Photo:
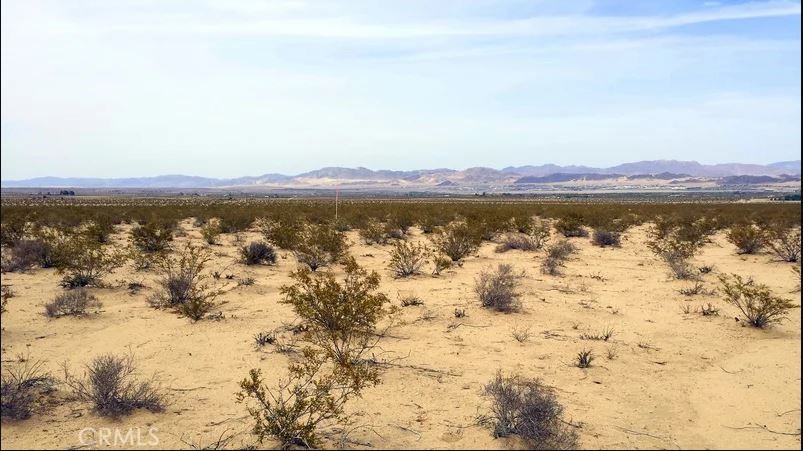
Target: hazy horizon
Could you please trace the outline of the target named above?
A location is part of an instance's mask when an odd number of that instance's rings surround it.
[[[557,2],[511,0],[374,2],[365,0],[173,1],[130,0],[117,2],[12,0],[2,2],[2,110],[0,117],[3,181],[47,176],[111,178],[173,174],[225,178],[274,173],[293,175],[329,166],[398,170],[515,166],[548,164],[605,167],[641,160],[693,160],[705,164],[732,163],[766,164],[800,158],[800,1],[660,1],[576,0]]]

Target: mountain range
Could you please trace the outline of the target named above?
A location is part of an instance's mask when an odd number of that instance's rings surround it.
[[[22,180],[1,180],[0,185],[4,188],[123,188],[156,189],[233,188],[330,187],[334,186],[355,187],[451,187],[512,186],[612,180],[622,182],[637,180],[647,180],[712,182],[720,184],[743,184],[800,181],[801,160],[779,162],[766,165],[731,163],[707,165],[692,161],[654,160],[627,163],[605,168],[582,166],[561,166],[550,164],[535,166],[506,167],[501,170],[483,167],[456,170],[447,168],[403,171],[375,170],[364,168],[327,167],[293,176],[273,173],[226,179],[179,175],[164,175],[152,177],[120,178],[85,178],[41,177]]]

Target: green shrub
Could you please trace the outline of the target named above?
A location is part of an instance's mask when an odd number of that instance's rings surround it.
[[[477,250],[481,241],[481,237],[464,222],[458,222],[449,224],[437,233],[432,239],[435,246],[441,253],[449,257],[454,262],[459,261]]]
[[[766,245],[768,236],[765,229],[753,224],[738,224],[731,227],[727,234],[728,241],[736,246],[739,254],[753,254],[757,252]]]
[[[208,244],[212,245],[217,244],[218,238],[223,231],[220,220],[214,219],[210,219],[201,229],[201,234],[203,238]]]
[[[801,232],[800,228],[795,227],[784,229],[777,229],[772,231],[768,244],[770,248],[778,257],[787,262],[796,262],[800,260],[801,252]]]
[[[203,272],[206,265],[211,259],[211,254],[204,249],[188,245],[177,255],[165,256],[158,261],[158,266],[163,278],[159,282],[161,289],[148,300],[155,308],[169,308],[194,321],[202,320],[216,305],[214,301],[220,292],[214,288],[207,282],[209,276]]]
[[[762,284],[757,284],[751,279],[744,280],[741,276],[734,274],[730,276],[724,274],[719,276],[726,302],[738,308],[749,324],[755,327],[761,328],[782,321],[791,309],[798,307],[792,301],[775,296],[767,286]]]
[[[59,248],[57,259],[59,263],[58,271],[63,274],[62,285],[67,288],[73,288],[91,286],[99,287],[103,285],[103,278],[124,264],[128,258],[128,253],[114,250],[82,235],[74,235],[64,241]]]
[[[172,233],[172,229],[165,225],[154,222],[148,222],[134,227],[131,232],[131,240],[134,246],[143,252],[152,253],[161,252],[166,250],[173,238]]]
[[[423,266],[426,262],[429,251],[427,247],[421,244],[414,244],[403,241],[397,241],[394,245],[390,253],[390,261],[389,265],[395,276],[400,277],[406,277],[418,274]]]
[[[385,294],[377,292],[379,286],[380,278],[376,272],[368,272],[357,264],[351,257],[344,264],[345,275],[341,285],[331,272],[314,273],[303,266],[290,275],[296,283],[281,287],[281,292],[285,297],[281,302],[292,306],[297,315],[310,326],[308,332],[313,343],[319,346],[336,362],[346,367],[357,362],[375,339],[374,330],[377,322],[386,313],[383,306],[390,301]]]

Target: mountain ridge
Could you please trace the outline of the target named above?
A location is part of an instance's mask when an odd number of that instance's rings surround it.
[[[782,161],[765,165],[734,163],[726,163],[706,165],[693,161],[663,160],[644,160],[603,168],[575,165],[562,166],[551,164],[518,166],[510,166],[500,169],[485,167],[473,167],[462,170],[445,168],[408,170],[374,170],[363,167],[325,167],[295,175],[268,173],[262,175],[231,178],[218,178],[170,174],[148,177],[106,178],[92,177],[57,177],[49,176],[18,180],[1,180],[0,185],[4,188],[167,188],[205,188],[307,186],[329,185],[341,182],[353,185],[362,182],[371,185],[379,183],[389,183],[400,186],[444,186],[492,184],[509,185],[535,183],[556,183],[577,180],[633,179],[637,178],[654,179],[673,179],[697,177],[736,180],[772,180],[786,181],[801,174],[801,160]],[[763,179],[752,179],[748,177],[766,177]]]

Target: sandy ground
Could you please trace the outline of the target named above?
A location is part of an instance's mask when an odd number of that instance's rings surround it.
[[[684,297],[677,290],[691,283],[670,279],[666,268],[646,250],[644,228],[629,230],[621,248],[596,248],[586,239],[572,239],[580,248],[560,278],[539,273],[542,254],[517,251],[497,254],[488,242],[462,265],[437,277],[426,275],[394,280],[386,266],[390,247],[361,245],[355,231],[348,234],[357,262],[382,274],[382,288],[397,304],[399,294],[417,294],[426,304],[402,309],[398,316],[399,324],[380,343],[385,358],[404,357],[382,372],[382,383],[348,405],[354,421],[346,438],[341,430],[329,430],[327,446],[418,449],[505,448],[519,446],[513,439],[494,439],[490,430],[477,424],[476,416],[487,411],[481,388],[499,370],[539,378],[555,389],[568,417],[577,427],[582,448],[683,448],[800,449],[801,397],[801,325],[799,308],[783,324],[764,331],[743,326],[734,319],[737,312],[718,296]],[[144,376],[158,372],[172,403],[164,413],[139,412],[116,421],[101,418],[61,389],[46,407],[28,420],[2,424],[2,449],[81,447],[78,432],[85,428],[141,428],[144,442],[150,427],[158,428],[159,448],[188,448],[188,444],[207,445],[224,433],[234,433],[231,448],[253,443],[250,417],[233,396],[250,368],[261,368],[268,382],[283,376],[289,357],[270,346],[256,351],[253,335],[294,321],[290,307],[279,303],[279,287],[290,282],[288,275],[295,265],[294,257],[283,252],[277,267],[237,265],[234,237],[226,234],[212,250],[218,255],[213,266],[224,272],[257,279],[251,287],[229,282],[220,307],[225,319],[195,323],[171,313],[152,309],[145,301],[155,288],[156,274],[121,268],[106,279],[121,288],[91,289],[104,304],[101,314],[84,318],[47,319],[41,306],[59,293],[58,274],[51,269],[3,275],[3,283],[12,285],[16,294],[2,318],[3,362],[21,354],[46,361],[47,369],[59,377],[61,361],[77,368],[98,354],[134,352]],[[790,299],[799,299],[798,281],[789,264],[776,261],[771,255],[738,256],[722,236],[717,236],[695,263],[715,265],[715,272],[704,277],[707,288],[715,288],[717,272],[747,274]],[[523,313],[503,314],[482,310],[472,291],[474,277],[484,268],[503,262],[525,270]],[[722,309],[719,317],[682,313],[683,304],[695,306],[710,302]],[[575,355],[583,348],[593,349],[597,357],[589,370],[571,366]],[[609,342],[581,340],[582,332],[613,328],[616,333]],[[532,337],[522,344],[511,337],[512,328],[529,328]],[[147,288],[132,296],[122,281],[142,280]],[[189,239],[201,244],[199,231],[186,222],[182,225]],[[469,316],[456,320],[454,308],[465,308]],[[612,361],[605,356],[609,348],[618,354]],[[413,241],[426,239],[413,229]]]

